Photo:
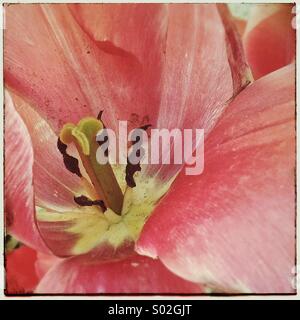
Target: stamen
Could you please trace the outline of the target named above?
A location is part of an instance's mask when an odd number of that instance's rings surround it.
[[[60,138],[62,142],[67,144],[74,143],[79,153],[83,165],[97,193],[97,198],[103,199],[105,206],[112,209],[116,214],[121,214],[123,199],[123,195],[120,186],[119,186],[113,171],[109,163],[105,164],[98,164],[96,157],[97,150],[99,146],[96,140],[96,136],[104,127],[102,121],[89,117],[81,120],[76,126],[73,124],[66,124],[63,128],[60,134]]]
[[[133,165],[130,161],[130,156],[127,158],[126,173],[125,179],[127,184],[130,188],[134,188],[136,185],[133,175],[137,172],[142,170],[141,169],[140,163],[134,164]],[[151,124],[147,124],[138,128],[146,131],[150,126],[151,128]],[[137,136],[135,141],[133,141],[132,146],[139,142],[141,137]],[[137,157],[140,157],[140,153],[141,151],[144,152],[143,148],[142,150],[137,150],[136,153]]]
[[[101,110],[98,115],[97,118],[100,122],[101,121],[103,112],[105,110]]]
[[[79,167],[79,163],[77,159],[69,155],[66,150],[67,150],[67,145],[61,142],[60,138],[58,138],[57,145],[57,146],[63,157],[64,164],[67,169],[68,170],[72,173],[76,174],[77,176],[82,177]]]
[[[62,143],[60,139],[61,138],[58,138],[57,145],[58,149],[63,156],[65,154],[67,149],[67,145]]]
[[[129,161],[129,159],[127,159],[127,163],[128,162],[126,166],[126,174],[125,179],[128,186],[132,188],[136,187],[136,184],[133,176],[136,172],[141,171],[141,167],[139,163],[137,164],[131,164]]]
[[[94,206],[92,205],[100,206],[103,212],[105,212],[107,209],[106,205],[105,207],[104,201],[100,200],[92,200],[87,197],[83,195],[82,196],[76,197],[74,197],[74,200],[78,205],[83,206]]]

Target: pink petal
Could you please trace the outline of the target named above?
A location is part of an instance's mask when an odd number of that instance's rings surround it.
[[[136,87],[129,105],[124,107],[131,109],[130,119],[137,122],[132,124],[137,126],[141,123],[150,122],[154,125],[157,116],[160,96],[161,74],[165,58],[164,54],[166,37],[168,26],[168,6],[164,4],[126,4],[73,4],[69,5],[74,16],[82,28],[95,40],[98,47],[105,52],[118,55],[134,55],[141,67],[141,72],[136,80],[138,81]],[[139,107],[134,112],[132,104],[139,104]],[[123,109],[118,111],[123,113]]]
[[[166,15],[168,6],[163,4],[138,4],[128,3],[126,4],[92,4],[88,5],[82,4],[73,4],[69,5],[73,14],[80,25],[98,44],[103,50],[107,51],[119,49],[135,55],[142,63],[147,59],[160,60],[160,51],[163,49],[162,46],[167,26],[167,22]],[[149,68],[149,66],[144,67]]]
[[[163,76],[163,87],[162,98],[158,124],[159,127],[172,127],[177,126],[186,128],[197,127],[203,128],[209,131],[213,126],[225,107],[227,101],[247,83],[246,72],[246,65],[243,59],[241,46],[226,6],[202,5],[175,5],[169,7],[169,23],[166,47],[166,64]]]
[[[29,247],[23,245],[23,246],[14,250],[6,255],[5,265],[6,273],[6,288],[5,293],[10,295],[21,294],[28,294],[33,293],[38,283],[39,279],[35,271],[35,264],[37,257],[37,252]]]
[[[75,74],[70,65],[69,59],[71,52],[68,48],[67,42],[63,47],[59,47],[59,42],[46,17],[41,6],[37,5],[28,5],[19,4],[6,7],[6,24],[4,45],[5,47],[5,64],[4,68],[6,84],[28,99],[30,103],[36,107],[42,116],[51,121],[55,130],[59,130],[66,121],[76,121],[87,114],[91,114],[93,105],[90,102],[90,97],[86,98],[83,94],[80,88],[81,83],[76,79]],[[80,81],[84,83],[84,76]]]
[[[234,21],[235,25],[241,37],[244,33],[246,28],[246,24],[247,24],[246,20],[240,19],[236,17],[235,16]]]
[[[66,7],[61,5],[25,5],[15,5],[7,8],[5,39],[5,77],[7,84],[32,101],[38,110],[52,125],[55,130],[59,130],[64,122],[75,121],[87,114],[97,114],[100,109],[110,109],[104,116],[104,120],[112,127],[116,126],[116,119],[128,119],[155,124],[159,106],[161,108],[159,126],[178,126],[195,125],[195,119],[201,118],[201,124],[209,130],[224,108],[228,99],[248,81],[245,77],[239,79],[242,83],[232,83],[232,78],[236,78],[236,71],[245,74],[245,65],[240,47],[229,22],[225,30],[215,5],[146,5],[117,5],[103,6],[87,5]],[[170,114],[184,115],[174,117],[168,120]],[[216,108],[213,114],[210,110],[212,105]],[[232,68],[235,63],[240,68]],[[206,68],[212,64],[215,68]],[[190,117],[184,116],[192,112]]]
[[[41,238],[34,219],[34,198],[32,182],[33,178],[32,174],[33,158],[33,152],[30,137],[25,125],[18,114],[15,110],[12,100],[7,91],[5,94],[5,207],[7,222],[7,227],[9,231],[22,242],[34,248],[45,252],[49,252]]]
[[[78,206],[74,202],[74,195],[83,193],[80,178],[74,174],[70,173],[65,167],[62,156],[57,147],[57,136],[50,127],[48,123],[35,112],[32,107],[17,96],[13,96],[16,109],[24,122],[29,132],[31,138],[34,154],[34,163],[33,167],[35,196],[36,205],[42,207],[54,210],[60,210],[73,208]]]
[[[34,291],[38,283],[48,270],[57,263],[62,261],[55,256],[36,251],[22,244],[21,247],[14,250],[6,255],[5,265],[6,277],[6,293],[11,295],[22,294],[32,294]]]
[[[80,257],[65,260],[50,270],[41,281],[36,289],[36,293],[84,294],[89,293],[180,293],[200,293],[201,289],[198,285],[184,280],[169,272],[159,261],[140,256],[133,256],[125,260],[103,263],[97,263],[90,261],[86,261]]]
[[[64,5],[17,5],[6,7],[5,52],[5,80],[8,85],[29,100],[43,117],[49,122],[57,133],[65,122],[76,122],[85,115],[97,115],[100,110],[108,110],[104,114],[104,119],[109,126],[115,126],[117,119],[129,119],[132,114],[137,114],[142,118],[149,116],[148,120],[154,123],[155,111],[158,99],[156,85],[160,62],[154,63],[155,59],[151,60],[154,70],[151,82],[147,80],[150,61],[145,61],[147,68],[144,67],[144,61],[141,61],[130,52],[111,44],[111,50],[107,50],[108,45],[102,46],[89,36],[81,27],[75,19],[68,6]],[[157,14],[152,16],[149,11],[146,27],[142,32],[157,35],[152,29],[154,26],[151,19],[158,20]],[[130,40],[140,46],[141,42],[135,36]],[[153,44],[151,36],[147,41]],[[153,54],[158,55],[157,50],[153,50]],[[149,109],[153,109],[150,116]]]
[[[40,280],[53,266],[62,261],[62,259],[55,257],[57,256],[41,253],[43,252],[37,252],[37,258],[35,262],[35,269],[37,276],[38,276]]]
[[[225,5],[200,4],[194,5],[169,5],[168,21],[168,31],[166,45],[166,63],[163,74],[161,103],[157,127],[170,129],[177,128],[203,128],[206,134],[208,134],[226,107],[229,100],[243,88],[248,83],[247,70],[239,37],[229,12]],[[167,175],[162,171],[167,171],[169,175],[181,168],[163,165],[161,175]],[[154,171],[160,169],[155,166]]]
[[[292,4],[267,4],[254,6],[253,10],[248,23],[244,37],[244,42],[247,58],[252,70],[254,78],[259,78],[292,62],[295,58],[296,33],[292,26],[293,15],[292,14]]]
[[[137,247],[138,252],[147,255],[159,257],[166,266],[175,273],[191,281],[205,283],[219,291],[233,292],[278,293],[290,293],[295,291],[291,286],[292,268],[295,263],[295,102],[295,66],[288,66],[259,80],[242,92],[229,107],[205,144],[205,170],[201,176],[185,176],[183,172],[175,182],[173,187],[146,223]]]

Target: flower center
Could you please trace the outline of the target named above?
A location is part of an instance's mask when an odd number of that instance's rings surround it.
[[[101,119],[101,113],[99,118],[88,117],[81,120],[77,125],[70,123],[65,124],[60,133],[57,146],[63,157],[64,163],[66,168],[81,178],[81,190],[79,194],[74,194],[74,203],[78,206],[60,211],[40,207],[36,207],[38,226],[48,246],[58,256],[82,255],[90,252],[95,257],[100,255],[102,259],[118,258],[131,253],[145,223],[159,201],[169,188],[173,180],[161,181],[158,177],[146,175],[146,165],[134,164],[102,164],[97,161],[97,150],[103,146],[97,139],[105,127]],[[138,128],[147,130],[149,125]],[[73,153],[74,145],[77,151]]]

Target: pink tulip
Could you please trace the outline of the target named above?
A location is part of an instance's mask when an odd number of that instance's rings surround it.
[[[6,27],[4,40],[5,104],[5,202],[7,229],[18,239],[39,252],[39,273],[42,277],[35,291],[39,293],[201,293],[207,290],[231,293],[294,293],[291,282],[295,253],[295,68],[290,55],[293,45],[280,37],[272,44],[277,52],[289,51],[289,57],[278,54],[278,61],[262,71],[257,69],[257,59],[270,59],[262,54],[252,59],[254,50],[261,41],[259,37],[244,38],[250,65],[256,78],[264,76],[250,85],[252,78],[245,59],[240,36],[225,5],[118,4],[26,5],[6,5]],[[76,124],[85,117],[97,117],[100,110],[104,110],[102,120],[106,127],[116,129],[118,120],[129,120],[133,128],[149,123],[155,128],[205,128],[205,170],[200,176],[186,176],[180,165],[147,165],[135,176],[136,188],[126,187],[124,167],[113,168],[118,184],[107,184],[102,188],[120,188],[125,195],[121,215],[96,205],[80,206],[73,198],[83,195],[92,198],[98,191],[87,168],[79,162],[80,175],[67,170],[57,142],[66,123]],[[278,23],[292,35],[294,31],[286,18]],[[71,144],[67,152],[78,160],[80,153]],[[250,37],[250,31],[246,28],[244,37]],[[268,18],[262,22],[268,27]]]
[[[259,78],[288,64],[292,63],[296,55],[296,36],[295,31],[292,27],[293,17],[292,12],[293,8],[293,4],[278,4],[276,5],[265,4],[254,7],[253,9],[243,37],[247,59],[251,66],[252,72],[255,79]]]

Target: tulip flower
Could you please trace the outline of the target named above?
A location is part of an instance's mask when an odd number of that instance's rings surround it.
[[[244,293],[294,293],[291,280],[295,257],[295,69],[291,55],[261,71],[255,71],[262,54],[252,59],[257,37],[246,29],[243,40],[226,5],[204,4],[111,4],[29,5],[6,5],[6,27],[4,35],[5,109],[5,205],[7,230],[20,241],[38,252],[39,265],[47,265],[36,288],[35,293],[182,293],[199,294],[207,292]],[[119,120],[127,120],[134,129],[150,124],[154,128],[205,129],[204,172],[200,175],[185,175],[184,165],[145,164],[130,176],[134,183],[128,183],[126,165],[100,165],[94,161],[96,154],[96,133],[106,127],[116,130]],[[279,37],[273,44],[278,52],[294,49],[291,44]],[[290,30],[286,19],[280,19],[278,30]],[[247,40],[246,52],[249,56],[250,70],[245,57],[242,42]],[[261,78],[253,82],[251,74],[252,62],[255,78]],[[255,28],[255,35],[265,28]]]

